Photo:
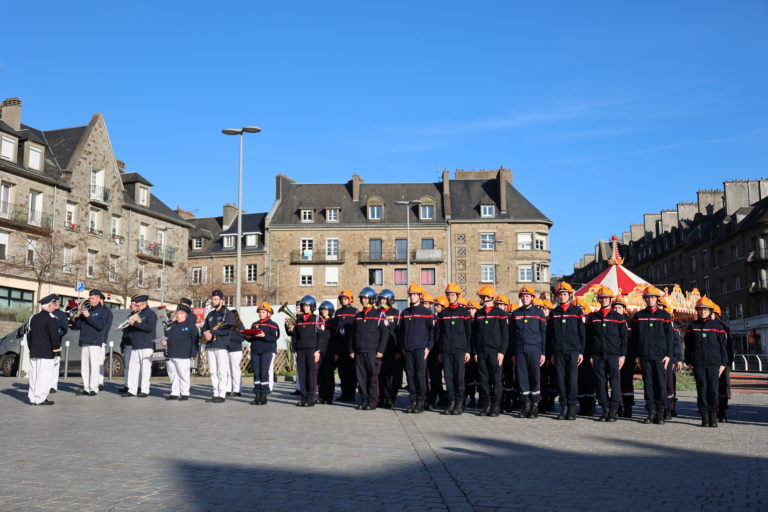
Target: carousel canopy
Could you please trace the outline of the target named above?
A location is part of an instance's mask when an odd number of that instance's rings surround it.
[[[646,287],[649,283],[619,264],[612,264],[599,275],[576,291],[576,296],[582,296],[586,295],[591,291],[595,291],[602,286],[606,286],[612,290],[615,294],[628,294],[638,286]]]

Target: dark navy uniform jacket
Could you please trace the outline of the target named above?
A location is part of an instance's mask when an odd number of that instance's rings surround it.
[[[397,340],[400,348],[407,351],[425,349],[432,350],[434,342],[435,317],[433,311],[420,304],[419,305],[407,307],[401,314],[397,332]]]
[[[175,358],[186,359],[196,357],[198,353],[199,333],[197,327],[191,328],[187,322],[182,323],[174,322],[164,331],[167,338],[167,349],[169,358]]]
[[[298,313],[295,327],[292,332],[293,346],[295,351],[302,350],[309,350],[318,351],[322,353],[326,351],[327,347],[323,345],[328,342],[325,333],[325,322],[318,315]]]
[[[509,318],[509,327],[511,342],[510,347],[513,353],[517,353],[530,352],[543,354],[546,347],[547,319],[543,312],[538,306],[532,304],[527,307],[522,306],[512,312]]]
[[[437,340],[436,347],[441,352],[460,352],[469,353],[471,349],[472,318],[468,310],[461,305],[455,304],[443,309],[437,316],[437,329],[436,336]]]
[[[398,329],[400,317],[400,312],[397,308],[386,306],[378,309],[385,314],[387,320],[388,332],[385,352],[390,354],[399,351],[399,344],[397,340]]]
[[[30,329],[27,338],[27,343],[30,351],[29,357],[33,359],[53,359],[58,353],[54,354],[54,350],[60,349],[61,344],[58,332],[57,320],[52,314],[46,311],[40,311],[31,318],[30,323]]]
[[[67,313],[59,309],[55,309],[52,313],[56,318],[58,328],[58,332],[60,339],[68,332],[68,328],[69,322]]]
[[[567,308],[563,310],[562,305],[558,304],[550,313],[547,326],[547,347],[546,354],[550,356],[556,353],[575,352],[583,355],[585,351],[585,328],[583,311],[576,305],[569,303]]]
[[[155,349],[156,328],[158,319],[156,313],[147,306],[144,309],[136,313],[140,317],[141,321],[128,326],[125,330],[129,332],[132,347],[134,350],[147,349]]]
[[[204,324],[200,331],[211,330],[211,334],[217,338],[215,340],[207,343],[207,348],[212,349],[227,349],[229,345],[232,332],[232,328],[217,329],[215,330],[212,328],[224,319],[226,325],[231,325],[234,321],[234,317],[232,312],[222,305],[219,309],[214,309],[210,311],[206,317]]]
[[[243,350],[242,344],[245,339],[243,335],[240,331],[244,328],[242,324],[241,325],[235,326],[232,330],[229,343],[227,347],[228,352],[237,352]]]
[[[672,357],[674,348],[674,336],[671,318],[667,312],[658,307],[653,310],[646,308],[636,313],[632,320],[632,333],[630,353],[635,357],[647,360],[661,360],[666,357]]]
[[[709,319],[705,320],[697,319],[688,327],[685,337],[685,363],[695,366],[728,366],[727,340],[726,333],[721,322],[715,319]]]
[[[253,323],[251,327],[253,329],[258,328],[265,332],[265,337],[252,338],[248,339],[251,343],[251,352],[262,354],[271,352],[276,353],[277,349],[277,340],[279,337],[279,326],[268,317],[265,321],[259,320]]]
[[[586,324],[587,340],[585,356],[604,358],[614,356],[625,357],[628,349],[629,333],[624,315],[619,314],[609,308],[606,316],[603,309],[590,313],[587,317]]]
[[[472,325],[473,347],[472,354],[475,355],[482,352],[498,352],[506,355],[509,345],[509,318],[508,314],[499,308],[495,306],[489,310],[483,307],[477,311]]]
[[[349,349],[349,353],[384,353],[390,336],[386,312],[374,307],[368,307],[358,311],[354,319],[354,332]]]
[[[355,316],[359,311],[349,304],[335,311],[334,320],[334,328],[331,332],[330,349],[335,355],[349,354],[349,349],[354,331]]]
[[[108,334],[112,324],[113,316],[111,310],[103,305],[99,305],[89,310],[90,316],[86,319],[82,314],[73,322],[73,329],[80,329],[79,346],[99,346],[107,342]]]

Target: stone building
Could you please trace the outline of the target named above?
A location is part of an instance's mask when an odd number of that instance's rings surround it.
[[[83,282],[86,290],[96,286],[108,294],[108,302],[117,305],[132,295],[141,292],[148,294],[155,303],[162,298],[176,300],[178,295],[186,290],[185,267],[189,224],[152,193],[152,184],[139,174],[125,172],[125,164],[116,159],[103,115],[95,114],[86,126],[42,131],[21,123],[22,103],[16,98],[5,99],[0,110],[0,274],[3,278],[0,288],[0,306],[29,307],[43,294],[54,292],[66,297],[79,296],[74,289],[75,282]]]

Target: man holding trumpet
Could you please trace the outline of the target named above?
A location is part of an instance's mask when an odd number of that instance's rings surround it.
[[[129,325],[126,329],[129,334],[132,348],[130,362],[128,368],[128,391],[120,395],[124,397],[144,397],[148,396],[150,388],[151,366],[155,343],[155,335],[157,320],[157,315],[147,305],[148,295],[136,295],[134,299],[137,312],[129,317]],[[141,386],[138,385],[141,376]],[[140,387],[141,392],[137,392]]]

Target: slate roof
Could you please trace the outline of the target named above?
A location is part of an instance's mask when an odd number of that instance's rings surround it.
[[[514,187],[506,182],[506,213],[501,214],[500,196],[498,188],[498,181],[494,179],[460,179],[450,181],[449,187],[450,191],[452,218],[458,220],[481,220],[480,205],[486,205],[491,204],[497,206],[496,219],[524,221],[537,221],[552,224],[551,220],[547,217],[531,203]]]
[[[51,130],[43,132],[49,148],[55,156],[62,170],[70,167],[70,160],[77,146],[86,130],[87,126],[80,126],[78,127],[68,128],[56,130]]]
[[[134,172],[130,173],[125,173],[121,174],[121,178],[124,184],[135,183],[140,183],[149,186],[153,186],[148,180],[138,173]]]
[[[189,249],[189,257],[202,255],[236,253],[236,247],[228,248],[223,247],[222,235],[237,234],[237,226],[235,221],[228,229],[223,230],[223,217],[196,218],[189,221],[193,226],[190,230],[190,238],[204,238],[203,248],[199,250]],[[252,251],[261,251],[265,248],[263,243],[264,223],[267,213],[243,213],[242,229],[244,234],[258,233],[256,246],[245,246],[244,242],[241,249],[245,253]]]
[[[148,208],[135,202],[132,189],[131,191],[127,186],[123,194],[124,206],[131,209],[153,216],[162,218],[164,220],[186,227],[192,226],[188,221],[183,220],[176,211],[170,208],[155,195],[150,192],[150,199]],[[136,175],[129,178],[142,183],[150,183],[137,173],[131,173],[127,174],[121,173],[120,176],[124,184],[126,183],[125,177],[131,175]]]

